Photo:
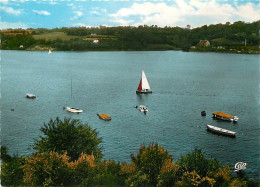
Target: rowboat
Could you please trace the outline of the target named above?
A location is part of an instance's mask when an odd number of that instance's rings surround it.
[[[100,117],[99,118],[105,121],[110,121],[111,120],[111,116],[106,114],[98,114],[96,115]]]
[[[210,125],[207,125],[207,130],[212,131],[212,132],[228,136],[235,137],[236,137],[236,132],[235,132],[225,129]]]

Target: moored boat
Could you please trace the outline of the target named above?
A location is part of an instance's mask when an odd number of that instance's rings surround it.
[[[135,107],[138,108],[140,112],[142,112],[146,114],[148,112],[148,108],[146,106],[142,105],[138,106]]]
[[[145,94],[152,93],[152,91],[149,84],[145,74],[143,70],[142,72],[142,76],[137,89],[136,91],[137,95],[138,93]]]
[[[36,95],[32,94],[26,94],[26,97],[31,99],[35,99],[36,97]]]
[[[96,115],[100,117],[99,118],[105,121],[110,121],[111,120],[111,116],[107,114],[98,114]]]
[[[66,110],[71,113],[82,113],[83,111],[83,110],[76,108],[70,107],[66,107]]]
[[[239,116],[232,116],[232,115],[221,112],[214,112],[212,113],[213,117],[213,118],[225,121],[237,122],[239,118],[237,117]]]
[[[236,132],[231,131],[226,129],[221,128],[211,125],[207,125],[207,130],[212,131],[212,132],[228,136],[235,137],[236,137]]]

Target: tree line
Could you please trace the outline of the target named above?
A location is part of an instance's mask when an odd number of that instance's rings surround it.
[[[144,25],[136,27],[130,26],[106,27],[84,28],[86,27],[67,27],[51,29],[28,29],[22,32],[21,29],[13,30],[1,30],[1,37],[2,41],[1,45],[1,49],[7,49],[34,50],[36,46],[52,48],[56,50],[71,51],[91,51],[130,50],[161,50],[208,51],[231,52],[230,48],[242,51],[245,53],[259,53],[258,44],[259,46],[259,27],[260,21],[250,23],[246,23],[241,21],[237,21],[232,24],[228,22],[224,24],[206,25],[194,29],[175,27],[166,27],[162,28],[155,25],[150,26]],[[48,37],[40,39],[35,38],[34,36],[48,33],[51,34],[54,32],[64,33],[68,36],[73,36],[73,38],[67,39],[69,38],[58,37],[55,39],[48,39]],[[202,47],[192,48],[192,46],[196,46],[200,40],[208,40],[212,44],[208,48]],[[99,40],[99,43],[95,44],[92,42],[94,38]],[[21,45],[25,46],[22,48],[19,46]]]
[[[245,172],[241,170],[234,175],[229,166],[223,166],[220,162],[215,159],[207,159],[204,154],[200,149],[196,149],[192,152],[182,157],[174,163],[172,155],[156,143],[152,143],[148,146],[142,145],[139,149],[137,154],[131,154],[131,163],[122,163],[111,160],[103,160],[102,150],[99,146],[102,138],[98,137],[98,132],[94,129],[78,120],[67,118],[63,120],[56,118],[57,119],[51,120],[40,129],[43,135],[36,139],[33,146],[35,152],[28,156],[9,155],[6,145],[1,147],[1,185],[6,186],[138,186],[176,186],[181,187],[200,186],[204,187],[209,186],[231,186],[235,187],[244,186],[258,186],[260,183],[250,180],[247,176]]]

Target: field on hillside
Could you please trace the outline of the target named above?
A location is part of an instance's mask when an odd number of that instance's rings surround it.
[[[77,36],[70,36],[65,33],[65,32],[43,32],[45,33],[33,35],[33,38],[37,40],[43,39],[48,40],[54,40],[58,39],[65,40],[69,40],[75,38],[77,38]]]

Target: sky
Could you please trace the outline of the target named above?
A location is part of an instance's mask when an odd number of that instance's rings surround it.
[[[204,25],[218,24],[220,23],[224,24],[228,22],[232,23],[237,21],[252,22],[260,20],[260,0],[0,0],[0,29],[15,28],[44,28],[79,27],[89,27],[110,26],[123,26],[156,25],[160,27],[176,27],[185,27],[189,25],[193,28],[200,27]]]

